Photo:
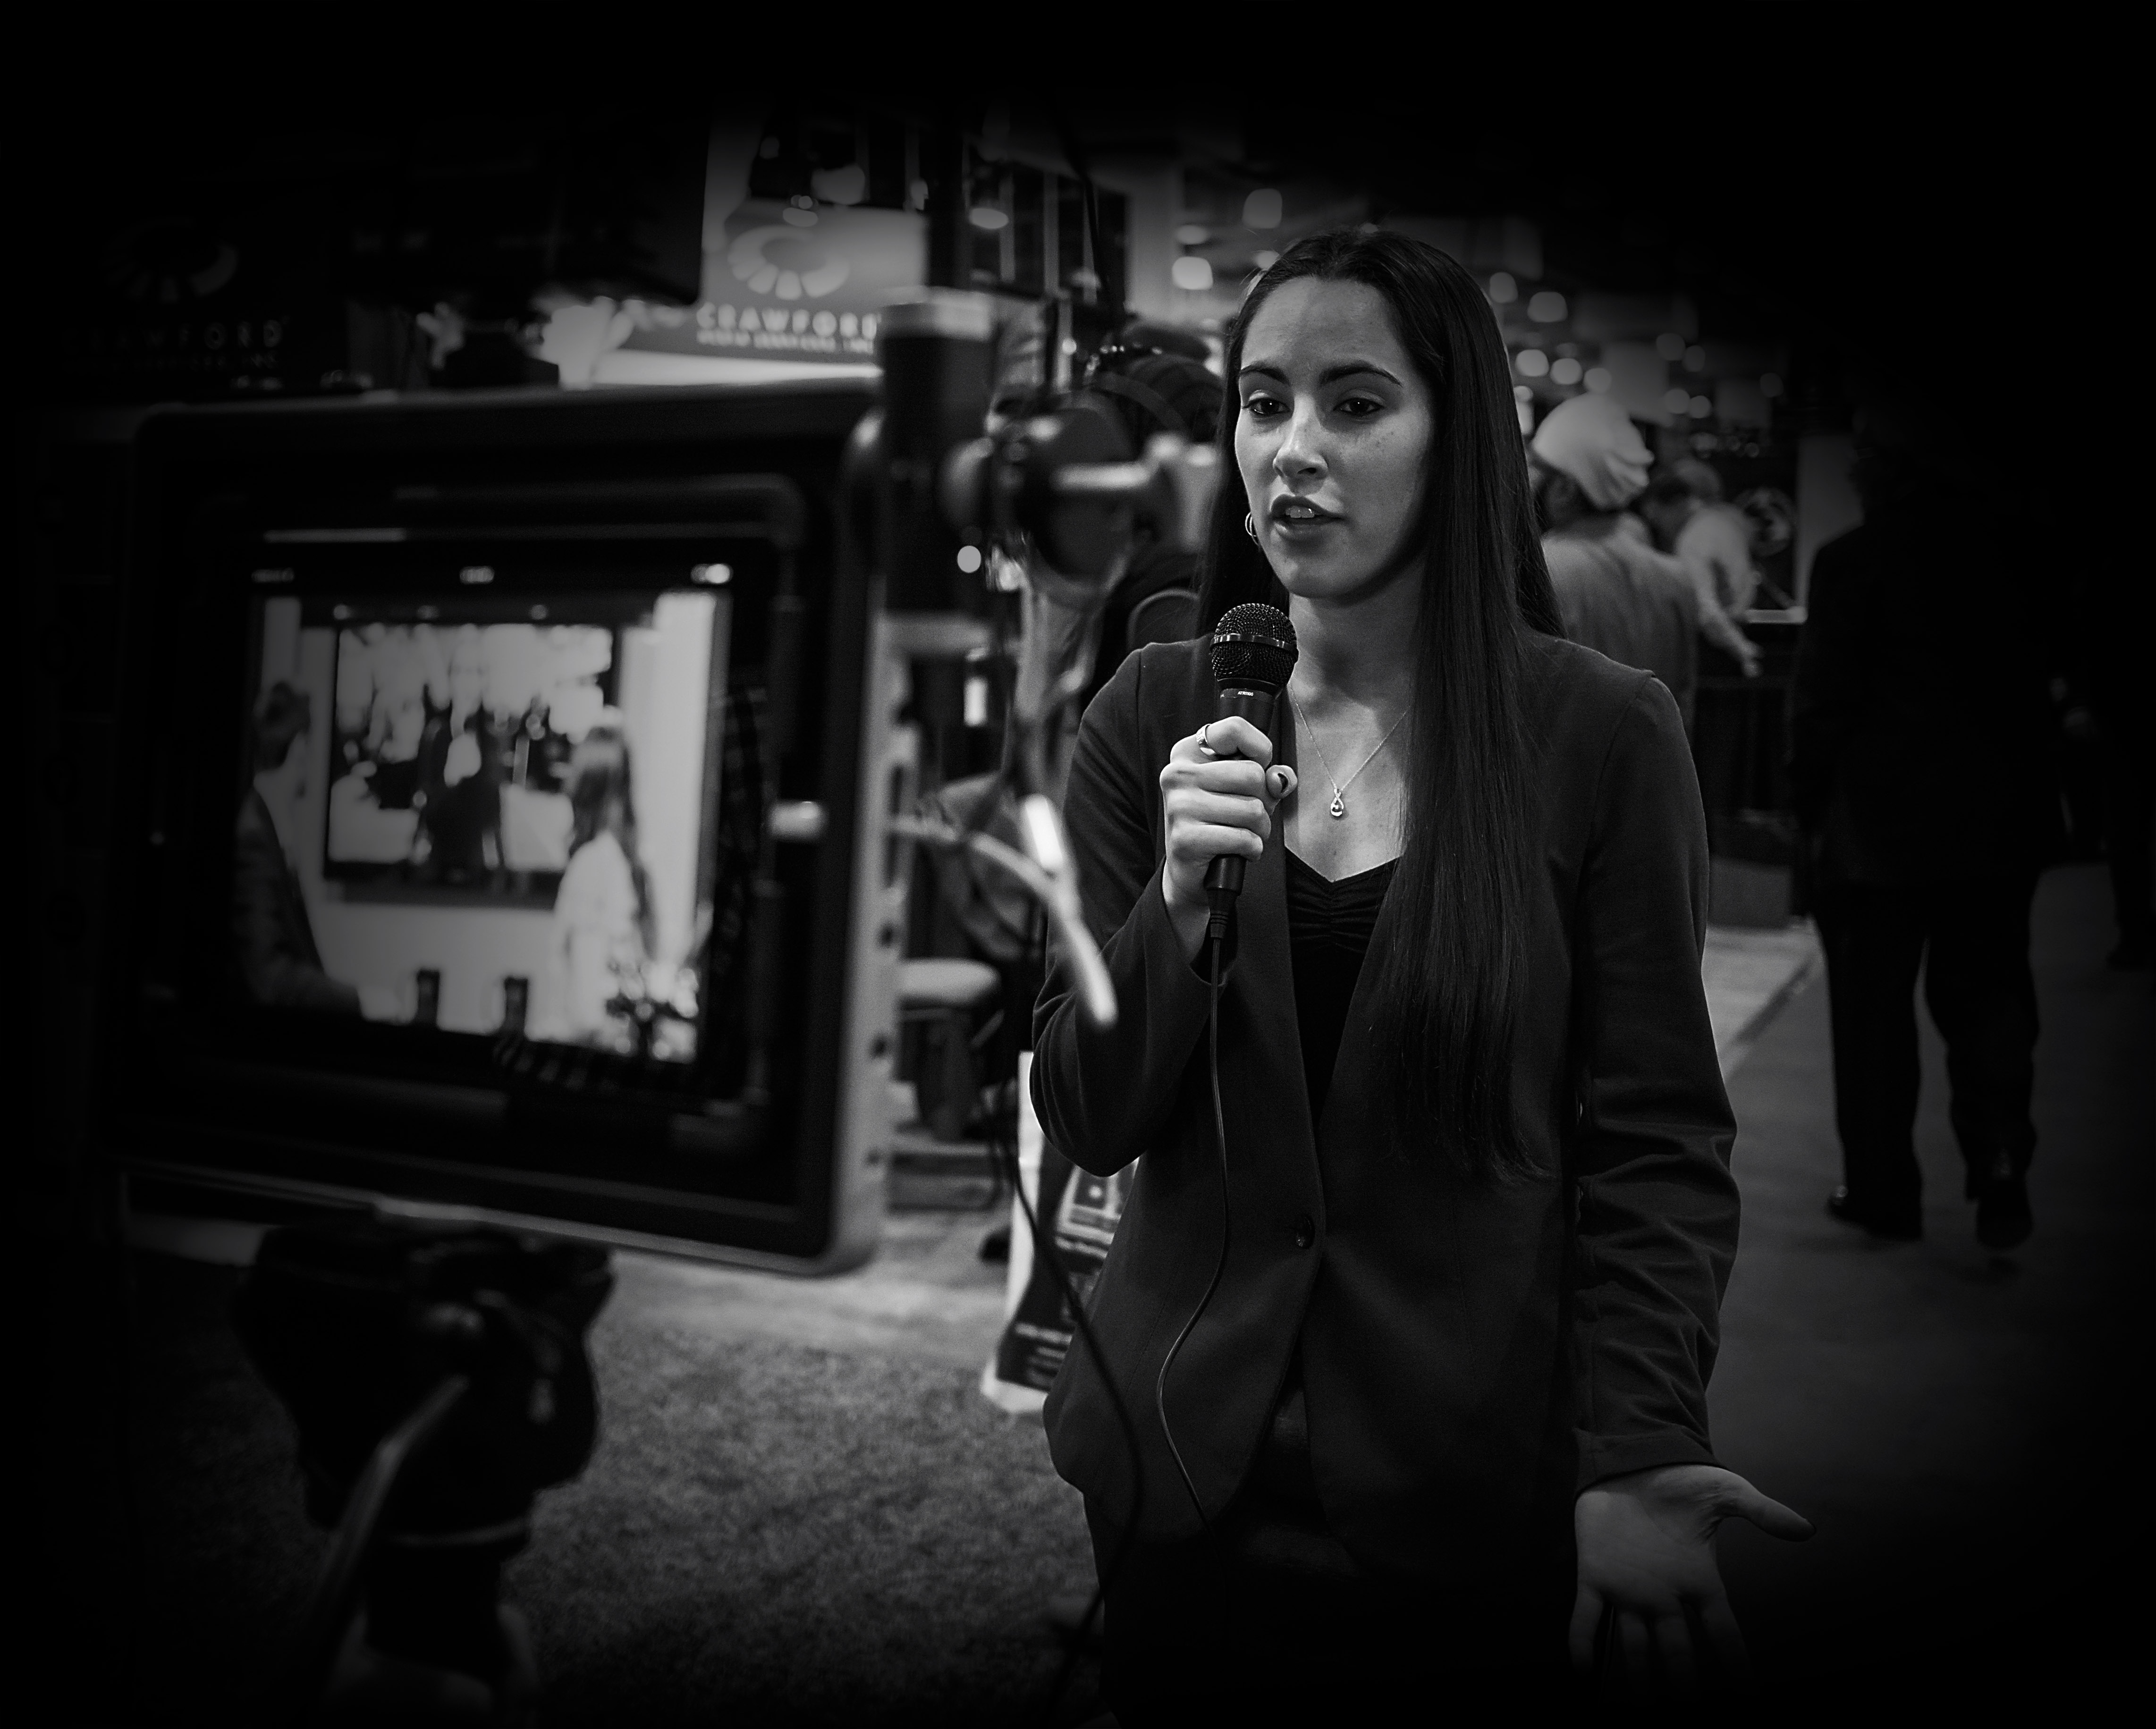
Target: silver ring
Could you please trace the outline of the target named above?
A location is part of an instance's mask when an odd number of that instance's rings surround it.
[[[1209,722],[1202,726],[1197,738],[1201,752],[1209,757],[1217,757],[1218,753],[1209,746]]]

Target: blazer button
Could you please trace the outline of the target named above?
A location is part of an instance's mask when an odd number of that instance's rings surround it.
[[[1316,1235],[1315,1224],[1309,1214],[1298,1214],[1294,1223],[1293,1232],[1296,1247],[1299,1249],[1307,1249],[1314,1243]]]

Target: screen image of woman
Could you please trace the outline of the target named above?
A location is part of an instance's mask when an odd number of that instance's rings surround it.
[[[568,772],[572,824],[568,856],[555,900],[547,954],[552,1015],[543,1037],[627,1051],[634,1047],[629,1023],[609,1006],[627,992],[640,994],[646,969],[655,957],[649,881],[639,849],[629,747],[617,717],[609,717],[592,729],[573,751]]]
[[[1083,1493],[1106,1603],[1106,1690],[1119,1722],[1389,1721],[1401,1697],[1509,1721],[1578,1668],[1646,1685],[1740,1674],[1744,1655],[1713,1555],[1715,1526],[1734,1516],[1788,1538],[1810,1529],[1715,1456],[1705,1397],[1738,1228],[1731,1115],[1701,979],[1707,873],[1705,824],[1678,706],[1659,680],[1564,639],[1538,535],[1503,338],[1479,283],[1445,253],[1397,233],[1342,230],[1296,242],[1254,284],[1229,334],[1216,500],[1194,641],[1147,644],[1126,660],[1084,714],[1064,808],[1086,913],[1122,1005],[1112,1027],[1088,1020],[1074,968],[1059,958],[1037,1003],[1032,1098],[1049,1140],[1096,1177],[1137,1165],[1123,1217],[1043,1416],[1057,1470]],[[1212,633],[1283,611],[1298,649],[1269,732],[1221,707]],[[1246,880],[1217,942],[1207,871],[1222,856],[1245,860]]]

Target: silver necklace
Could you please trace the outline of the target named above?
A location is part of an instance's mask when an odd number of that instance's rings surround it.
[[[1298,701],[1289,690],[1291,701],[1320,757],[1321,765],[1333,786],[1334,796],[1327,808],[1329,815],[1337,819],[1344,818],[1347,812],[1343,793],[1383,750],[1405,717],[1405,710],[1362,763],[1342,782],[1334,777],[1315,731]]]

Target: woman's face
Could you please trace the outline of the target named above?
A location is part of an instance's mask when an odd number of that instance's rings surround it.
[[[1378,290],[1358,282],[1297,279],[1280,287],[1263,303],[1246,333],[1236,385],[1240,406],[1235,442],[1238,464],[1261,548],[1289,593],[1310,599],[1345,598],[1403,568],[1402,544],[1416,528],[1435,418],[1431,394],[1398,336],[1389,305]]]

